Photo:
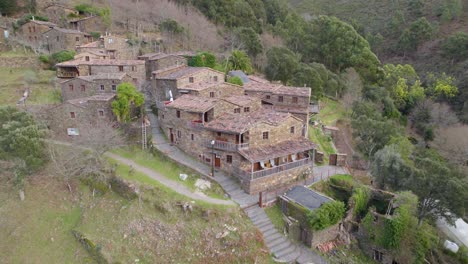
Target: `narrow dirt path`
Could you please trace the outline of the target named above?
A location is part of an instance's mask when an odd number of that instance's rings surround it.
[[[105,153],[106,156],[126,165],[131,166],[137,171],[141,172],[154,179],[178,193],[193,199],[199,200],[214,204],[227,205],[235,205],[231,200],[223,200],[214,198],[196,193],[192,192],[191,190],[177,182],[169,179],[161,174],[149,168],[140,165],[129,159],[125,158],[113,153]]]

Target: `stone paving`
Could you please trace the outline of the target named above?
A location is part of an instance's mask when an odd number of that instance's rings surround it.
[[[308,263],[321,264],[326,262],[322,257],[310,249],[298,243],[292,241],[276,230],[271,221],[266,214],[263,208],[258,206],[258,195],[250,195],[244,192],[236,180],[220,171],[215,171],[215,176],[210,178],[219,183],[232,200],[240,206],[251,220],[262,233],[266,244],[276,261],[283,263]],[[193,169],[206,176],[210,175],[211,168],[205,164],[199,162],[194,159],[176,147],[168,143],[167,139],[160,129],[157,118],[150,109],[145,109],[150,119],[152,131],[152,142],[154,147],[169,157],[180,163]],[[314,177],[305,183],[310,184],[338,173],[345,173],[344,169],[331,166],[314,167]]]

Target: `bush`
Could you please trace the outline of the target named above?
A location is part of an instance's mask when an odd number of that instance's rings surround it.
[[[241,78],[237,76],[232,76],[234,77],[229,77],[227,80],[228,83],[235,84],[241,86],[243,86],[243,82]]]
[[[335,175],[330,177],[329,180],[331,185],[334,187],[348,191],[351,193],[354,185],[354,181],[351,175],[343,174],[338,174],[340,175]]]
[[[345,211],[345,206],[343,202],[339,201],[335,201],[323,204],[322,203],[321,207],[311,212],[307,213],[307,220],[309,227],[315,230],[322,230],[328,227],[336,224],[343,218]]]
[[[90,32],[89,34],[91,35],[93,39],[97,40],[98,39],[101,37],[101,33],[99,32]]]
[[[369,199],[370,199],[370,191],[367,187],[363,186],[360,187],[356,188],[355,188],[353,192],[353,194],[351,198],[354,202],[354,206],[353,215],[356,216],[361,215],[366,212],[367,207]]]
[[[100,13],[98,8],[88,4],[78,4],[80,5],[76,5],[75,8],[77,11],[84,14],[97,15]]]
[[[34,20],[43,21],[49,21],[48,17],[30,14],[27,14],[22,17],[23,18],[18,19],[15,25],[15,27],[17,27],[18,28],[32,20],[32,19],[34,15]]]
[[[67,61],[74,59],[74,57],[76,53],[74,51],[70,51],[64,50],[59,52],[58,52],[51,55],[51,59],[52,58],[54,62],[59,63]]]
[[[40,54],[39,59],[42,63],[49,64],[50,64],[50,57],[47,55],[41,55]]]
[[[198,54],[188,61],[189,66],[196,67],[205,67],[214,68],[216,65],[216,58],[212,53],[206,52],[202,52]]]

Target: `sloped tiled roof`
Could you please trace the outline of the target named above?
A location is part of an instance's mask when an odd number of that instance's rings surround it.
[[[291,116],[290,114],[277,112],[273,110],[263,108],[259,110],[248,114],[243,114],[225,113],[209,123],[205,124],[205,128],[216,131],[221,131],[229,133],[237,133],[239,134],[245,132],[253,126],[259,123],[265,123],[277,126]]]
[[[300,96],[310,96],[311,90],[310,88],[306,87],[297,87],[285,86],[280,84],[268,83],[249,82],[243,86],[246,91],[269,92],[273,94],[287,95]]]
[[[168,79],[166,80],[172,79],[174,80],[192,75],[195,73],[205,70],[209,68],[201,67],[191,67],[188,66],[184,67],[179,70],[172,72],[168,74],[164,74],[161,76],[156,78],[161,79]]]
[[[73,60],[60,63],[59,63],[55,66],[59,66],[65,67],[69,66],[88,65],[98,65],[102,66],[113,65],[117,66],[134,65],[143,65],[145,62],[142,60],[128,60],[108,59],[98,59],[96,60],[85,61],[81,60]]]
[[[255,97],[242,95],[233,95],[222,99],[233,104],[241,106],[248,106],[252,104],[253,102],[261,100]]]
[[[95,95],[88,97],[81,98],[69,100],[64,103],[69,103],[76,106],[80,107],[85,108],[87,107],[89,102],[92,101],[109,101],[113,99],[116,95],[117,94],[98,94],[100,95]]]
[[[298,154],[296,153],[307,151],[315,148],[315,144],[309,140],[303,137],[295,138],[294,139],[288,140],[275,144],[267,145],[259,147],[253,148],[243,149],[239,150],[239,154],[240,154],[247,159],[252,162],[267,161],[265,160],[273,159],[279,157],[283,157],[287,156],[291,154]]]
[[[90,35],[86,33],[78,30],[68,29],[57,27],[55,27],[51,29],[48,31],[44,33],[46,33],[53,30],[56,30],[63,33],[68,34],[79,34]]]
[[[53,23],[46,21],[34,20],[30,20],[30,22],[35,23],[41,25],[43,25],[51,27],[56,27],[57,25]]]
[[[199,113],[203,113],[208,111],[213,108],[218,100],[214,98],[201,97],[197,96],[189,95],[182,95],[182,96],[178,98],[166,106],[169,108],[173,108],[185,111]]]
[[[200,91],[216,86],[218,86],[222,83],[220,82],[198,82],[196,83],[191,83],[182,87],[178,88],[181,90],[185,90]]]

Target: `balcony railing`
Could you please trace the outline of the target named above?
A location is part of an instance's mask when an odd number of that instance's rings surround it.
[[[57,72],[57,77],[62,78],[73,78],[79,75],[75,72],[59,72],[61,71]]]
[[[233,172],[244,179],[248,179],[252,180],[257,179],[264,177],[269,176],[276,174],[285,172],[289,170],[305,166],[309,166],[312,162],[312,161],[309,157],[304,159],[284,164],[270,168],[258,171],[250,172],[236,168]]]
[[[187,124],[188,127],[191,128],[196,129],[200,129],[204,127],[204,124],[200,121],[188,121]]]
[[[221,150],[230,151],[237,151],[241,149],[244,149],[249,147],[249,143],[245,143],[237,144],[232,143],[223,141],[215,140],[215,143],[212,147],[211,143],[211,140],[209,140],[205,142],[205,146],[210,148],[213,147],[213,148]]]

